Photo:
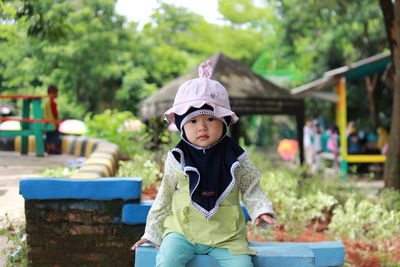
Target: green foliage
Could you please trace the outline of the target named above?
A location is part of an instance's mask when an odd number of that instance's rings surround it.
[[[1,14],[1,18],[12,18],[17,12],[21,13],[19,19],[9,24],[0,24],[5,29],[0,46],[0,51],[1,91],[16,93],[37,94],[44,92],[47,85],[51,83],[58,85],[62,96],[66,99],[60,109],[61,113],[65,112],[65,117],[75,116],[77,119],[88,111],[96,112],[104,109],[109,105],[119,106],[120,102],[114,100],[114,91],[119,88],[125,75],[136,70],[132,55],[135,51],[137,46],[132,40],[133,28],[123,28],[124,19],[114,13],[114,1],[104,0],[94,1],[26,1],[22,4],[18,1],[6,1],[6,12]],[[138,98],[134,98],[126,105],[126,100],[130,95],[118,99],[124,99],[123,107],[133,111],[137,111]],[[125,89],[141,91],[142,87],[148,86],[144,79],[148,78],[141,75],[141,87],[131,87],[125,84]],[[24,34],[29,28],[33,29],[29,38]],[[149,94],[137,94],[144,97]]]
[[[148,151],[145,154],[144,151],[142,153],[134,155],[131,160],[127,161],[119,161],[119,167],[118,171],[116,175],[118,177],[140,177],[143,179],[142,188],[146,188],[150,185],[155,183],[162,178],[162,174],[159,166],[155,160],[155,154]]]
[[[224,17],[224,25],[210,24],[197,14],[179,6],[163,3],[153,13],[151,22],[139,30],[136,23],[126,24],[125,19],[114,12],[114,0],[76,1],[25,1],[12,0],[1,2],[0,25],[0,92],[6,93],[43,94],[47,85],[53,83],[60,87],[60,106],[61,118],[80,118],[88,112],[98,113],[108,109],[128,110],[137,115],[139,102],[176,77],[197,66],[200,61],[218,51],[251,66],[262,53],[264,61],[256,67],[270,79],[286,80],[281,75],[282,71],[295,80],[283,85],[290,87],[316,77],[323,71],[346,64],[382,51],[386,46],[386,42],[381,13],[377,1],[365,0],[356,3],[339,0],[332,0],[321,3],[313,1],[284,0],[266,1],[240,0],[229,1],[219,0],[219,10]],[[327,111],[328,107],[314,103],[309,108],[310,115]]]
[[[329,231],[339,237],[343,237],[354,240],[366,241],[371,240],[380,241],[386,239],[390,239],[396,236],[400,231],[400,212],[392,210],[388,210],[379,204],[374,204],[367,200],[363,200],[357,203],[354,198],[349,198],[346,202],[344,206],[339,206],[334,210],[332,220],[329,226]]]
[[[137,114],[138,105],[132,106],[132,101],[137,103],[141,100],[149,96],[157,90],[156,85],[146,83],[145,80],[148,76],[147,72],[142,68],[133,68],[123,77],[121,89],[116,92],[115,98],[117,106],[122,110],[131,110]]]
[[[150,159],[154,159],[160,166],[162,162],[162,158],[169,149],[177,142],[179,138],[176,134],[172,134],[167,128],[165,121],[161,118],[150,118],[147,124],[142,123],[137,117],[133,116],[131,112],[127,111],[121,112],[117,110],[105,110],[103,113],[94,115],[88,113],[85,117],[85,121],[88,128],[87,136],[89,137],[103,139],[107,140],[118,145],[124,155],[133,159],[137,155],[147,155]]]
[[[15,228],[13,219],[12,219],[8,213],[7,213],[2,217],[0,217],[0,235],[3,235],[9,231],[13,231]]]
[[[6,260],[5,267],[23,267],[28,266],[28,259],[27,257],[28,249],[26,241],[26,235],[24,227],[20,227],[17,231],[10,234],[7,241],[11,243],[11,247],[9,250],[5,249],[2,250],[3,255],[7,256]]]
[[[400,194],[398,190],[390,189],[384,189],[380,192],[379,193],[377,199],[378,199],[378,203],[379,203],[388,210],[394,210],[400,212]]]
[[[54,168],[50,168],[40,169],[34,172],[43,175],[41,176],[48,177],[67,178],[71,176],[76,173],[77,173],[78,169],[79,168],[63,167],[58,167]]]
[[[1,253],[6,259],[5,263],[5,267],[9,267],[13,266],[17,267],[23,267],[28,266],[28,262],[27,255],[28,250],[26,240],[26,236],[25,227],[16,222],[6,213],[4,217],[0,217],[0,235],[4,235],[7,236],[7,243],[11,243],[9,247],[1,249]]]
[[[298,196],[297,191],[297,186],[300,179],[283,170],[278,171],[270,171],[264,172],[261,182],[261,186],[267,195],[273,202],[275,210],[278,212],[279,221],[285,228],[290,236],[296,236],[306,229],[306,226],[314,219],[326,220],[326,213],[330,211],[337,203],[337,200],[332,196],[319,191],[315,192],[311,191],[306,195],[302,196]]]
[[[311,192],[321,191],[326,194],[333,196],[337,200],[339,204],[344,204],[349,197],[351,196],[359,202],[367,196],[376,194],[376,190],[371,189],[363,187],[357,187],[354,181],[350,180],[343,180],[340,176],[339,171],[336,175],[332,174],[325,178],[318,174],[311,177],[304,178],[300,178],[298,187],[296,188],[299,196],[304,196]],[[298,170],[292,170],[292,174],[296,177],[300,177]],[[306,169],[304,169],[299,173],[305,173]]]
[[[102,113],[93,115],[89,113],[86,115],[84,120],[88,128],[87,136],[107,140],[118,145],[122,152],[128,155],[133,155],[144,150],[146,144],[151,141],[151,136],[147,132],[147,127],[130,112],[128,111],[119,112],[118,110],[111,110],[107,109]]]
[[[236,1],[228,0],[219,0],[219,6],[218,11],[224,15],[225,19],[235,24],[242,24],[257,20],[263,19],[267,12],[267,10],[259,7],[255,5],[253,0],[234,0]]]
[[[332,214],[331,220],[328,226],[328,233],[337,238],[356,240],[376,245],[380,256],[385,255],[382,260],[386,261],[390,260],[386,254],[388,242],[395,242],[400,232],[400,211],[396,208],[400,202],[400,195],[398,191],[385,189],[381,191],[358,187],[353,180],[343,180],[338,177],[323,178],[319,175],[307,178],[302,178],[303,169],[293,168],[289,166],[275,166],[269,163],[265,156],[257,151],[253,151],[250,155],[253,162],[261,171],[262,175],[261,186],[269,198],[273,202],[274,208],[278,215],[278,220],[288,232],[289,238],[296,238],[312,222],[316,223],[326,221],[327,215]],[[270,233],[264,232],[265,236]]]

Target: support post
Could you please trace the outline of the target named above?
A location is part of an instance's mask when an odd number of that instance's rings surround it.
[[[338,97],[338,100],[336,108],[337,114],[336,119],[337,117],[337,124],[339,129],[340,137],[340,144],[341,166],[341,175],[342,179],[347,179],[348,168],[347,157],[347,138],[346,134],[347,120],[347,107],[346,94],[347,96],[346,87],[346,78],[342,77],[338,82],[336,86],[337,93]]]

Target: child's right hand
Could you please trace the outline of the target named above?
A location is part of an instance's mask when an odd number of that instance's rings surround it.
[[[145,243],[148,243],[157,248],[159,248],[159,245],[156,245],[148,240],[144,238],[141,239],[134,244],[131,249],[133,251],[138,247]]]

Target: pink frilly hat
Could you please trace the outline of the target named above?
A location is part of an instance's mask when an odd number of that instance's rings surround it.
[[[230,107],[229,97],[226,88],[217,81],[209,79],[212,75],[213,69],[211,66],[211,61],[207,61],[206,63],[201,63],[199,67],[199,78],[189,80],[183,83],[179,88],[174,100],[173,106],[164,113],[166,120],[171,123],[175,123],[175,115],[184,115],[191,107],[195,108],[199,108],[206,104],[207,104],[213,108],[213,115],[218,118],[222,119],[224,117],[231,116],[230,124],[236,123],[239,119]]]

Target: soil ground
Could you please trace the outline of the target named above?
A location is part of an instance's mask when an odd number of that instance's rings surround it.
[[[76,159],[71,155],[53,155],[41,157],[36,157],[35,153],[30,153],[27,155],[22,155],[18,152],[6,151],[0,151],[0,230],[11,225],[15,227],[25,223],[24,206],[24,199],[19,193],[19,181],[24,178],[42,177],[41,175],[35,172],[40,169],[65,166],[68,161]],[[5,266],[5,256],[2,255],[1,251],[11,245],[7,243],[8,235],[6,234],[4,235],[0,235],[0,266]]]

